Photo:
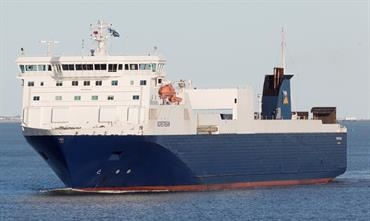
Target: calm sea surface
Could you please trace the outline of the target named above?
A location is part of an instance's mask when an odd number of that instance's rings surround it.
[[[335,182],[324,185],[308,185],[298,186],[203,192],[142,194],[114,194],[76,195],[56,193],[44,190],[64,187],[63,185],[52,171],[26,142],[21,133],[19,124],[13,123],[0,123],[0,220],[163,220],[304,220],[370,220],[370,120],[361,122],[344,122],[348,129],[348,168],[345,174],[337,178]]]

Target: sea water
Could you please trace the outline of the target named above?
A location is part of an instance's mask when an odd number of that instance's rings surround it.
[[[49,190],[63,187],[62,183],[43,160],[26,142],[21,133],[21,129],[18,123],[0,123],[0,220],[164,220],[370,220],[370,121],[362,121],[352,122],[346,121],[342,122],[348,129],[348,167],[346,173],[337,178],[334,182],[328,184],[279,187],[259,188],[203,192],[128,194],[78,194],[50,191]]]

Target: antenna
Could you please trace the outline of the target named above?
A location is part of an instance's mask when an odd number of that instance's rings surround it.
[[[82,58],[84,55],[85,41],[84,39],[81,39],[81,54]]]
[[[108,36],[106,32],[108,27],[110,27],[111,26],[107,23],[100,20],[98,20],[97,24],[93,25],[90,25],[92,29],[92,33],[91,35],[93,39],[97,44],[96,51],[98,55],[107,55],[107,49],[106,47]]]
[[[153,48],[153,54],[156,55],[157,55],[158,48],[159,47],[155,46]]]
[[[54,46],[54,45],[59,43],[59,41],[55,41],[49,40],[50,41],[41,40],[40,43],[45,44],[46,44],[47,50],[46,56],[47,54],[47,56],[51,56],[52,50]]]
[[[120,35],[117,31],[112,28],[112,24],[110,24],[101,20],[98,20],[97,24],[93,25],[91,24],[90,26],[92,30],[91,38],[92,36],[92,38],[96,43],[95,55],[99,55],[103,56],[108,55],[107,46],[108,48],[108,38],[111,36],[116,37],[120,37]]]
[[[285,69],[285,45],[286,47],[285,40],[285,36],[284,27],[282,27],[281,32],[281,67]]]

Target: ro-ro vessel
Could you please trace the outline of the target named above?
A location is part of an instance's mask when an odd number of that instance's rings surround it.
[[[23,53],[16,61],[19,68],[19,77],[23,82],[22,127],[25,138],[47,163],[68,188],[86,191],[173,191],[202,190],[264,186],[321,183],[329,182],[346,171],[346,129],[337,123],[335,117],[335,107],[316,107],[312,109],[313,120],[307,112],[291,112],[290,81],[293,75],[284,74],[284,67],[275,68],[272,74],[266,75],[263,88],[261,111],[255,114],[253,107],[253,92],[247,88],[202,89],[193,87],[190,81],[169,81],[164,70],[165,60],[156,54],[141,56],[110,56],[107,51],[107,41],[109,36],[120,36],[109,24],[99,21],[92,29],[92,35],[97,47],[87,56],[55,56],[50,53],[43,57],[27,56]]]

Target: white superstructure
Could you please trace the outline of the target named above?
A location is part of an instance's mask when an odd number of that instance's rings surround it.
[[[93,135],[151,135],[188,134],[251,133],[311,132],[334,132],[346,130],[337,124],[324,125],[318,120],[263,120],[255,119],[253,108],[253,94],[249,88],[207,89],[194,89],[189,81],[180,80],[172,82],[167,80],[164,67],[166,61],[158,55],[132,56],[112,56],[108,54],[107,45],[109,33],[114,36],[120,35],[106,23],[98,22],[96,26],[92,26],[92,36],[98,46],[87,56],[54,56],[48,51],[49,55],[44,57],[32,57],[21,55],[16,61],[19,67],[19,77],[22,81],[23,91],[22,116],[22,124],[25,134],[32,135],[48,134]]]

